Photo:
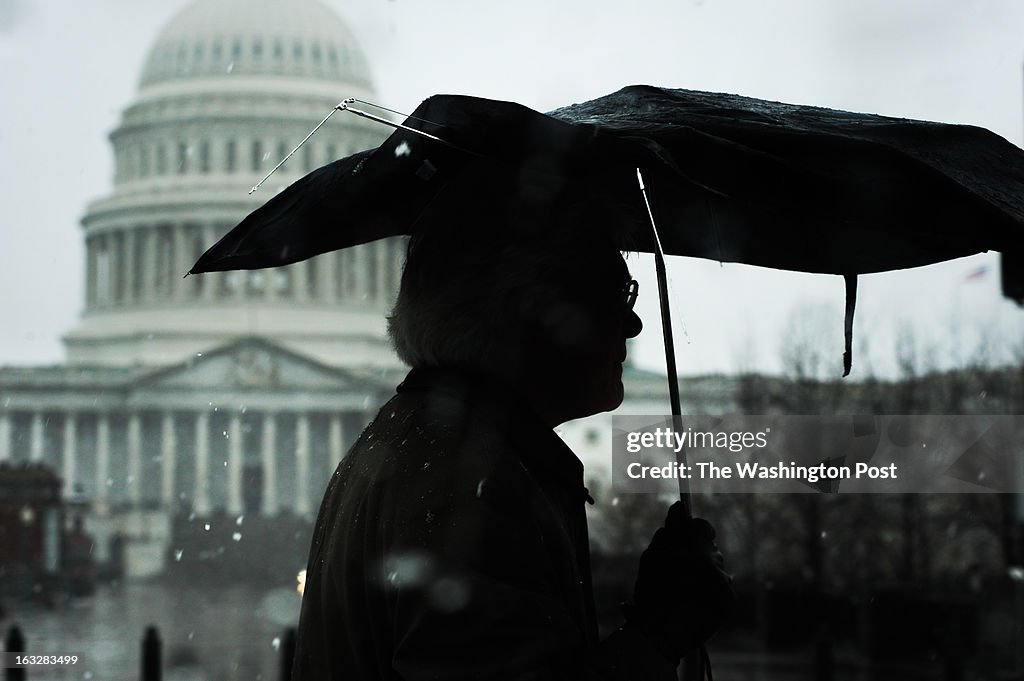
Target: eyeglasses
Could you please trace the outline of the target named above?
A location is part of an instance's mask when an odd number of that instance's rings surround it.
[[[634,307],[638,297],[639,285],[635,279],[632,279],[623,286],[622,293],[625,306],[628,310],[632,310]]]

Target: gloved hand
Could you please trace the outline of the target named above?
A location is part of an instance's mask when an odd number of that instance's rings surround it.
[[[698,647],[720,629],[730,614],[735,604],[731,575],[724,571],[724,558],[714,541],[716,534],[709,522],[699,518],[688,518],[682,502],[676,502],[669,509],[664,527],[658,529],[649,546],[641,556],[633,604],[625,606],[627,619],[657,645],[666,658],[678,664],[679,659]]]

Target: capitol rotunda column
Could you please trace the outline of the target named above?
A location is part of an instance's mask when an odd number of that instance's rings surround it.
[[[74,494],[74,486],[76,477],[77,439],[77,415],[72,411],[67,411],[64,416],[63,433],[62,460],[63,492],[64,499],[70,499]]]

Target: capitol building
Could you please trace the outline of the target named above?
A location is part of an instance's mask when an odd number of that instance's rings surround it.
[[[96,543],[96,559],[107,560],[115,536],[129,576],[156,575],[165,568],[174,515],[272,516],[285,512],[312,519],[329,477],[344,452],[405,374],[386,338],[385,317],[399,284],[405,240],[382,240],[281,268],[182,277],[199,255],[277,189],[330,161],[379,144],[391,129],[355,116],[336,115],[252,197],[247,192],[342,98],[376,100],[365,57],[351,31],[335,13],[314,0],[197,0],[179,13],[158,36],[143,67],[137,96],[110,135],[115,164],[112,192],[88,204],[82,222],[86,262],[83,313],[65,337],[65,365],[0,368],[0,464],[43,463],[60,476],[63,499],[80,510]],[[627,368],[627,392],[639,413],[663,412],[663,378]],[[610,434],[605,421],[601,427],[569,424],[564,435],[576,449],[607,449]]]

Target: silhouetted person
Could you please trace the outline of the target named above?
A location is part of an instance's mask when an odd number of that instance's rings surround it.
[[[405,679],[675,679],[678,660],[717,630],[732,594],[707,522],[687,519],[678,504],[643,557],[629,621],[605,641],[599,641],[592,594],[582,464],[552,429],[563,422],[616,408],[623,401],[622,370],[627,340],[639,334],[642,324],[632,308],[637,288],[607,228],[614,220],[607,207],[590,201],[553,201],[529,194],[509,199],[482,191],[458,196],[410,243],[400,291],[388,327],[399,356],[413,369],[344,458],[331,480],[317,519],[307,572],[293,673],[294,681]]]

